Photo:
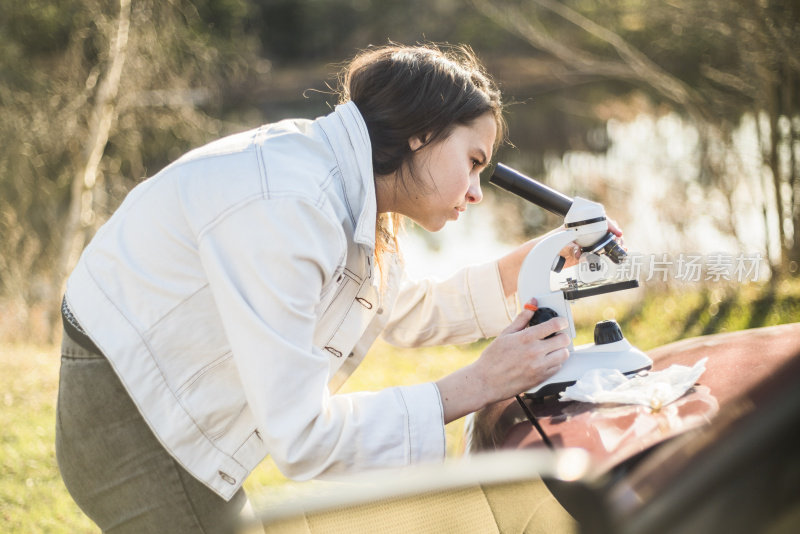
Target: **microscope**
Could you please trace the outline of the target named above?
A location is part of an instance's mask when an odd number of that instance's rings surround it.
[[[564,218],[564,225],[559,230],[548,235],[535,245],[525,258],[519,274],[518,295],[520,302],[528,302],[532,297],[536,298],[538,307],[529,325],[538,324],[556,316],[567,317],[569,325],[569,336],[574,341],[576,334],[571,308],[573,301],[583,298],[638,287],[638,281],[634,279],[614,282],[581,283],[573,279],[567,279],[566,287],[560,286],[553,289],[551,281],[551,273],[560,273],[566,260],[559,253],[570,242],[577,242],[584,254],[582,260],[592,254],[598,259],[604,257],[617,264],[623,262],[627,254],[609,231],[603,205],[579,197],[571,198],[499,162],[489,182]],[[587,371],[597,368],[616,369],[628,376],[652,367],[652,360],[625,339],[618,324],[613,320],[597,322],[594,332],[594,343],[576,346],[571,342],[568,348],[570,356],[555,375],[526,392],[525,396],[529,398],[543,397],[556,394],[578,380]]]

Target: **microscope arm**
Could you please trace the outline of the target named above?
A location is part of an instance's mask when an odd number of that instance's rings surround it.
[[[539,308],[551,308],[559,315],[568,319],[571,339],[576,335],[570,308],[567,304],[561,289],[551,289],[551,273],[554,262],[558,259],[560,251],[568,244],[576,239],[578,229],[569,229],[565,228],[542,239],[528,254],[523,262],[519,273],[518,286],[518,297],[520,302],[527,302],[535,296]]]
[[[577,238],[577,230],[563,229],[543,238],[526,256],[520,269],[518,281],[518,297],[521,302],[527,302],[530,298],[539,296],[551,292],[551,272],[554,263],[558,258],[561,250]],[[538,307],[543,307],[547,305],[540,302]]]

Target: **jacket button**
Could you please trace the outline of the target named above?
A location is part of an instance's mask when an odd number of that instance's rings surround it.
[[[354,355],[354,354],[352,351],[348,356],[348,358],[352,358]]]
[[[383,314],[383,310],[384,311],[382,307],[379,307],[376,311],[376,313],[380,315],[381,314]]]
[[[236,481],[233,477],[226,473],[220,470],[219,469],[218,473],[223,480],[229,484],[233,485],[237,482]]]

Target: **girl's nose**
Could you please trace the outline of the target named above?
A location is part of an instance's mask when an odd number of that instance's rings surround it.
[[[483,197],[479,179],[474,179],[471,183],[466,195],[467,203],[479,203]]]

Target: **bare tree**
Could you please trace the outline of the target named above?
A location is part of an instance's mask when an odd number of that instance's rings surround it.
[[[268,63],[258,59],[258,42],[235,27],[221,30],[234,33],[217,35],[192,2],[178,0],[168,2],[119,0],[113,4],[99,0],[60,2],[51,19],[39,20],[49,14],[22,3],[12,4],[0,35],[5,61],[0,78],[0,134],[5,146],[0,157],[0,336],[48,338],[54,334],[63,281],[88,239],[118,205],[132,186],[189,148],[241,126],[216,119],[224,91],[244,91],[267,72]],[[26,36],[49,24],[57,24],[59,41],[42,46]],[[14,25],[26,26],[25,31],[12,32]]]
[[[795,51],[800,49],[800,6],[790,0],[679,2],[647,2],[626,7],[647,27],[648,22],[655,26],[671,19],[674,26],[691,31],[691,35],[709,35],[724,52],[726,61],[719,61],[690,49],[681,50],[682,40],[677,37],[666,46],[671,58],[700,67],[672,73],[648,56],[648,50],[635,46],[610,24],[603,25],[564,2],[553,0],[530,0],[525,10],[519,3],[472,0],[477,10],[508,31],[522,38],[536,50],[548,54],[562,62],[569,75],[600,80],[622,80],[643,88],[671,104],[690,118],[700,134],[699,164],[705,173],[698,177],[703,183],[723,191],[729,199],[729,215],[721,224],[735,234],[737,209],[730,199],[740,179],[761,190],[765,223],[769,226],[773,212],[778,223],[780,258],[773,267],[776,273],[797,273],[800,260],[800,157],[800,61]],[[745,114],[753,114],[759,127],[761,154],[770,178],[766,184],[760,176],[742,176],[731,141],[731,135]],[[544,14],[550,15],[549,25],[541,21]]]
[[[77,258],[84,246],[87,235],[86,231],[94,221],[93,193],[97,183],[98,169],[108,141],[110,131],[118,115],[117,104],[120,82],[128,48],[131,8],[130,0],[120,0],[114,38],[109,40],[108,65],[106,72],[102,73],[91,116],[88,135],[82,156],[83,160],[72,180],[69,203],[56,271],[60,279],[65,278],[75,265]],[[90,76],[98,76],[93,71]]]

